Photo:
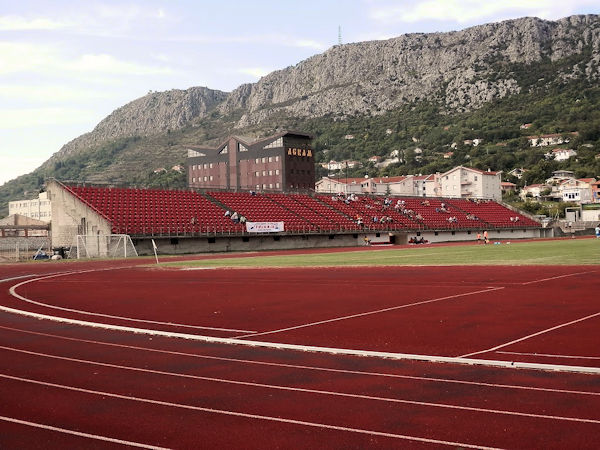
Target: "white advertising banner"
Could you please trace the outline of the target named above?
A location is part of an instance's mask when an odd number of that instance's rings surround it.
[[[284,230],[284,222],[246,222],[246,228],[247,232],[252,233],[262,233],[283,232]]]

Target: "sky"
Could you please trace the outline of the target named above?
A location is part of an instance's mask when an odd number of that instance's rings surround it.
[[[230,92],[241,84],[255,82],[272,71],[294,65],[337,44],[341,34],[342,43],[391,38],[407,33],[460,30],[475,25],[527,16],[553,20],[575,14],[600,14],[600,1],[595,0],[325,0],[21,0],[0,0],[0,184],[34,170],[69,141],[93,129],[95,125],[117,108],[150,92],[201,86]]]

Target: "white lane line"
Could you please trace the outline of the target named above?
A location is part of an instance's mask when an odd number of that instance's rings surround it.
[[[38,276],[38,274],[28,274],[30,275],[25,275],[17,276],[9,278],[0,279],[0,283],[11,281]]]
[[[525,282],[519,283],[522,285],[527,285],[548,281],[564,278],[569,277],[586,274],[594,273],[598,272],[597,270],[593,270],[591,271],[587,271],[568,274],[551,277]]]
[[[460,358],[467,358],[476,355],[489,352],[495,351],[499,349],[540,335],[562,328],[584,321],[593,318],[600,316],[600,312],[592,314],[585,317],[555,326],[523,337],[497,346],[492,348],[480,351],[467,354],[460,356]]]
[[[345,320],[397,310],[441,301],[471,295],[490,292],[502,289],[505,287],[492,287],[481,290],[431,299],[407,304],[387,308],[339,317],[285,328],[270,331],[254,333],[240,336],[236,336],[236,339],[241,339],[278,333],[328,323]]]
[[[600,360],[600,357],[584,356],[566,355],[550,354],[538,353],[518,352],[502,351],[498,351],[495,353],[514,355],[534,356],[554,358],[571,359],[595,360]]]
[[[85,433],[63,428],[37,423],[4,416],[0,416],[0,420],[28,426],[77,436],[87,438],[124,445],[141,448],[156,450],[168,450],[167,448],[148,445],[140,443],[112,438],[104,436]]]
[[[482,446],[458,442],[447,441],[399,434],[381,432],[377,431],[346,427],[320,423],[277,417],[209,408],[195,406],[124,395],[101,391],[92,390],[57,384],[0,374],[2,378],[49,387],[73,391],[88,394],[156,405],[183,409],[202,412],[260,420],[304,426],[322,429],[348,432],[406,440],[458,447],[485,449],[492,449],[492,447]]]
[[[252,365],[332,373],[336,373],[387,378],[450,384],[458,384],[485,387],[554,393],[593,396],[600,396],[600,392],[569,390],[537,387],[518,385],[499,384],[440,378],[420,376],[403,375],[397,374],[331,368],[316,366],[310,366],[231,358],[159,349],[81,339],[17,329],[8,327],[0,326],[2,329],[70,341],[146,352],[194,358],[229,362]]]
[[[429,407],[504,415],[575,422],[600,424],[600,420],[563,416],[557,416],[487,408],[481,408],[441,403],[437,403],[403,399],[339,392],[260,383],[194,375],[134,367],[59,356],[36,352],[16,349],[0,346],[0,349],[42,357],[78,363],[105,367],[122,370],[205,381],[266,389],[286,391],[365,400]]]
[[[200,326],[196,326],[176,323],[147,320],[92,312],[81,310],[61,307],[40,302],[35,301],[17,293],[16,289],[26,284],[46,279],[73,274],[85,273],[90,272],[94,272],[94,270],[86,270],[88,271],[68,272],[41,277],[24,281],[13,286],[9,290],[10,294],[15,297],[24,302],[52,309],[74,313],[106,318],[115,319],[131,322],[142,323],[174,327],[188,328],[201,330],[218,331],[240,333],[254,333],[254,331],[246,330]]]
[[[38,319],[42,319],[82,326],[122,332],[135,333],[172,338],[178,338],[201,342],[267,348],[280,350],[284,349],[296,351],[322,353],[336,355],[344,355],[416,361],[437,362],[494,367],[514,368],[555,371],[567,372],[600,374],[600,367],[574,366],[496,360],[467,358],[463,357],[447,357],[443,356],[397,353],[339,348],[324,347],[238,339],[170,332],[148,329],[129,327],[65,318],[0,306],[0,311],[17,314]]]

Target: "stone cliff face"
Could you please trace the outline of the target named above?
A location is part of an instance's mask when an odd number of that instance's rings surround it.
[[[325,116],[342,117],[357,114],[377,114],[400,107],[406,103],[422,100],[437,100],[450,111],[461,111],[478,108],[487,102],[519,92],[525,88],[510,67],[564,59],[576,55],[582,56],[579,61],[561,66],[561,73],[556,74],[557,80],[581,76],[593,80],[600,80],[600,17],[595,15],[569,17],[555,22],[526,18],[478,26],[456,32],[424,34],[408,34],[393,39],[335,46],[294,66],[271,73],[256,83],[242,85],[229,94],[201,87],[149,94],[118,109],[97,125],[94,130],[66,144],[53,158],[60,157],[121,137],[154,135],[181,128],[203,118],[214,109],[224,116],[235,113],[242,117],[236,123],[237,128],[259,125],[266,119],[283,115],[301,118]]]
[[[238,123],[239,127],[258,124],[273,114],[285,114],[298,117],[312,117],[330,114],[341,116],[356,114],[372,114],[396,108],[407,102],[427,99],[440,101],[450,109],[460,110],[475,109],[494,99],[517,93],[523,88],[511,73],[498,76],[497,67],[508,64],[533,64],[547,59],[555,61],[590,50],[591,54],[584,67],[568,67],[562,77],[569,77],[575,72],[584,73],[590,80],[599,79],[600,47],[600,24],[599,15],[571,16],[552,23],[531,17],[473,27],[459,32],[404,35],[394,39],[336,46],[293,67],[271,73],[254,84],[242,86],[235,90],[219,108],[222,114],[244,109],[244,114]]]
[[[83,135],[66,144],[53,158],[66,156],[83,148],[91,147],[118,138],[137,136],[146,136],[165,133],[169,130],[176,130],[188,125],[191,121],[205,117],[210,110],[227,98],[228,93],[201,87],[195,87],[185,90],[175,90],[151,93],[133,101],[116,110],[100,122],[92,132]]]

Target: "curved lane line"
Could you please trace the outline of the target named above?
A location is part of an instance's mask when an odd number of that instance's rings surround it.
[[[105,270],[118,270],[116,269],[101,269],[97,270],[90,270],[71,272],[67,272],[45,276],[24,281],[13,286],[9,290],[11,295],[25,302],[48,308],[75,313],[120,320],[143,323],[148,323],[158,325],[163,325],[176,327],[215,331],[249,333],[253,333],[256,331],[221,328],[189,325],[167,322],[156,321],[140,319],[97,313],[74,309],[61,307],[32,300],[17,293],[16,289],[26,284],[46,279],[75,274],[86,273]]]
[[[128,332],[174,338],[179,338],[204,342],[239,345],[277,349],[282,349],[341,355],[360,356],[401,360],[408,360],[432,362],[453,363],[468,365],[479,365],[493,367],[516,368],[582,373],[600,374],[600,367],[572,366],[511,361],[476,359],[466,357],[450,357],[374,351],[323,347],[247,340],[234,338],[226,338],[171,332],[107,324],[60,317],[26,311],[4,306],[0,306],[1,311],[23,315],[31,317],[82,326],[99,328],[108,330]],[[25,282],[10,287],[9,292],[16,297],[21,297],[13,291]],[[92,272],[92,270],[82,272]]]

